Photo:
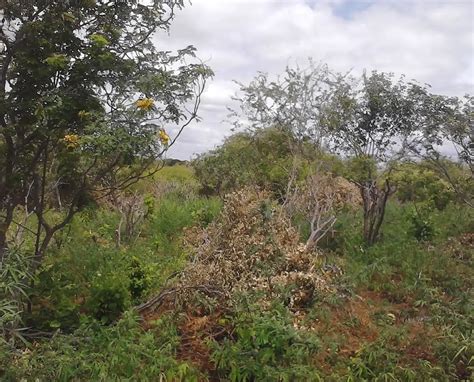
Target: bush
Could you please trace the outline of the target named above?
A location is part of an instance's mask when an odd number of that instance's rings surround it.
[[[223,195],[249,185],[256,185],[271,190],[280,196],[286,189],[291,163],[291,142],[293,138],[289,134],[278,129],[269,128],[255,134],[245,133],[235,134],[221,146],[214,150],[197,158],[192,164],[197,178],[204,194],[216,194]]]
[[[139,300],[150,285],[150,280],[148,275],[144,266],[141,262],[137,257],[133,257],[130,267],[130,275],[129,277],[130,281],[129,285],[129,289],[131,296],[135,301]]]
[[[96,280],[96,284],[91,287],[91,296],[87,304],[88,309],[91,315],[105,324],[109,324],[118,319],[119,317],[129,305],[130,301],[130,297],[128,289],[124,282],[113,278],[102,280],[103,279]]]
[[[259,306],[246,306],[238,308],[232,320],[234,327],[232,338],[227,338],[220,343],[214,342],[212,358],[216,364],[219,376],[233,381],[318,381],[322,380],[317,371],[312,365],[312,360],[319,348],[319,342],[315,337],[296,331],[293,327],[290,316],[283,306],[277,305],[270,310],[262,312]]]
[[[400,201],[404,202],[431,203],[439,210],[444,210],[450,201],[454,200],[454,193],[449,184],[433,171],[429,170],[422,164],[404,164],[399,166],[393,177],[393,180],[397,188],[396,195]]]
[[[423,210],[415,209],[412,213],[410,217],[411,226],[410,229],[411,234],[419,241],[431,241],[435,235],[435,229],[434,224],[430,216],[430,212],[429,208],[424,208]]]

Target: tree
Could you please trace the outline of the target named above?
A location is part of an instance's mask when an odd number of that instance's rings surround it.
[[[326,66],[316,66],[311,63],[309,69],[305,70],[287,68],[283,77],[271,82],[266,74],[260,74],[247,86],[241,86],[242,97],[238,98],[241,112],[233,114],[238,117],[236,123],[237,127],[246,126],[252,130],[273,126],[290,131],[295,140],[292,149],[292,153],[301,153],[303,145],[309,142],[320,151],[326,149],[353,159],[352,167],[357,167],[357,173],[349,174],[348,178],[358,186],[364,203],[364,236],[368,244],[373,244],[377,239],[384,215],[387,199],[394,191],[389,178],[391,164],[407,155],[408,142],[417,138],[416,112],[418,100],[415,95],[413,84],[405,82],[403,77],[395,82],[393,75],[375,72],[363,75],[361,79],[331,72]]]
[[[273,80],[266,73],[259,73],[249,85],[241,85],[241,96],[236,98],[240,104],[240,109],[231,113],[236,127],[256,131],[272,127],[286,131],[291,139],[289,145],[293,158],[303,158],[311,163],[315,162],[311,156],[322,154],[326,151],[342,155],[347,164],[346,178],[358,186],[363,201],[364,211],[364,237],[369,246],[378,239],[384,218],[386,203],[395,190],[392,178],[393,166],[401,160],[411,160],[421,156],[439,170],[464,201],[469,201],[467,195],[472,194],[472,145],[473,138],[472,97],[468,97],[462,102],[456,98],[430,94],[428,85],[421,85],[413,81],[406,81],[404,77],[395,78],[393,74],[376,72],[364,73],[361,78],[332,72],[324,65],[316,66],[311,62],[307,70],[287,68],[284,75]],[[447,141],[453,143],[466,171],[450,171],[436,147]],[[297,166],[291,166],[288,179],[296,179]],[[294,185],[289,184],[287,195],[291,195]],[[309,145],[313,146],[313,150],[304,150]]]
[[[195,119],[206,80],[212,75],[211,69],[200,63],[188,63],[184,60],[194,57],[195,51],[192,45],[175,53],[158,51],[153,41],[154,32],[168,29],[176,11],[183,7],[183,0],[126,1],[120,0],[12,0],[2,2],[0,15],[0,261],[5,254],[8,243],[8,232],[14,221],[15,208],[22,206],[35,213],[37,220],[34,269],[39,265],[53,235],[68,224],[76,213],[92,196],[101,197],[131,184],[144,175],[177,139],[184,128]],[[177,134],[171,138],[164,129],[177,126]],[[61,210],[63,214],[48,214],[47,210],[54,207]]]
[[[295,141],[292,146],[309,140],[318,146],[322,145],[325,134],[324,127],[321,123],[322,110],[329,99],[336,76],[330,72],[326,65],[316,65],[310,60],[309,68],[305,69],[287,67],[283,75],[273,80],[265,73],[259,73],[249,85],[239,83],[241,96],[235,98],[239,103],[239,110],[233,110],[230,116],[234,118],[234,124],[237,129],[245,128],[251,131],[255,131],[271,127],[275,127],[288,132]]]
[[[423,138],[415,142],[411,147],[413,154],[422,159],[427,168],[436,172],[450,185],[459,200],[469,207],[474,207],[473,195],[474,189],[474,96],[467,95],[463,98],[442,96],[429,93],[426,88],[418,88],[417,97],[421,100],[420,104],[421,124],[420,128]],[[450,157],[441,153],[448,151],[455,151]]]
[[[364,73],[359,81],[350,77],[341,77],[333,95],[331,103],[326,112],[326,122],[331,138],[331,146],[334,150],[342,153],[348,157],[348,169],[347,176],[359,189],[363,201],[364,219],[363,235],[367,244],[372,245],[377,240],[384,217],[387,200],[395,191],[391,178],[393,165],[410,154],[408,150],[413,141],[419,140],[419,131],[418,120],[420,116],[418,106],[419,101],[416,95],[418,85],[406,82],[403,76],[395,80],[393,75],[374,71],[370,74]]]

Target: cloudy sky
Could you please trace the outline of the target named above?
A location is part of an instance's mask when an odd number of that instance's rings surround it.
[[[203,98],[200,114],[202,121],[189,127],[169,153],[169,157],[188,159],[194,154],[203,152],[220,144],[225,136],[229,135],[231,126],[224,121],[228,113],[225,106],[232,106],[231,96],[239,89],[233,80],[248,83],[259,70],[274,74],[281,73],[287,65],[306,65],[308,57],[312,57],[314,61],[327,63],[332,70],[360,73],[363,69],[393,72],[431,84],[434,92],[450,95],[474,94],[474,0],[416,0],[410,1],[392,0],[194,0],[184,10],[178,13],[169,34],[157,36],[157,44],[162,50],[177,49],[193,44],[197,49],[199,57],[213,68],[216,76],[209,84]]]

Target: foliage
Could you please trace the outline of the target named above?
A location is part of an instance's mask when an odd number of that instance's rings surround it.
[[[202,223],[200,210],[218,210],[220,201],[194,197],[183,200],[172,194],[155,200],[155,210],[143,224],[143,233],[134,244],[115,248],[114,232],[119,216],[103,206],[80,212],[68,231],[59,237],[62,246],[49,249],[57,252],[46,257],[32,301],[32,314],[25,324],[47,332],[61,330],[51,339],[33,338],[31,346],[13,351],[6,348],[0,357],[1,380],[39,379],[44,380],[107,380],[130,379],[153,380],[162,375],[172,380],[205,380],[210,377],[231,380],[308,380],[309,376],[317,380],[383,380],[387,378],[402,380],[468,380],[471,372],[472,328],[470,293],[472,289],[472,211],[450,202],[442,211],[434,209],[429,213],[437,235],[428,244],[416,241],[411,232],[412,202],[389,201],[383,238],[372,247],[365,246],[361,237],[359,211],[343,210],[338,216],[336,238],[326,240],[338,253],[324,252],[284,256],[298,247],[297,232],[290,231],[286,245],[269,228],[278,217],[278,206],[267,192],[262,199],[228,197],[225,202],[224,213],[204,228],[183,228]],[[116,288],[134,303],[142,302],[159,292],[172,290],[177,285],[165,283],[170,276],[185,269],[182,286],[215,285],[222,268],[229,285],[237,285],[249,269],[264,280],[271,279],[271,288],[266,290],[245,281],[232,296],[232,304],[214,303],[212,310],[200,300],[180,306],[182,314],[169,316],[161,311],[144,315],[143,323],[126,311],[111,324],[92,320],[91,304],[101,300],[92,296]],[[215,325],[207,347],[196,349],[196,358],[209,351],[210,361],[194,365],[183,361],[181,346],[191,340],[181,324],[189,313],[200,314],[197,321]],[[310,295],[308,274],[314,274],[325,281]],[[266,260],[242,267],[244,258],[254,259],[259,252],[267,254]],[[213,267],[217,253],[230,265]],[[274,248],[276,261],[268,260],[268,248]],[[193,336],[208,336],[207,330],[198,328]],[[205,253],[212,254],[204,267],[199,266]],[[184,234],[188,245],[185,250],[180,246]],[[189,272],[194,269],[201,278],[191,278]],[[173,294],[168,307],[176,308]],[[142,296],[132,296],[136,287]],[[277,245],[264,241],[270,236]],[[235,268],[237,280],[230,279]],[[236,256],[230,259],[233,247]],[[208,232],[207,242],[202,233]]]
[[[369,156],[356,156],[348,158],[345,162],[344,172],[344,176],[351,181],[357,184],[362,184],[373,181],[373,179],[379,178],[380,172],[377,167],[377,163],[376,159]]]
[[[199,156],[191,163],[164,159],[164,154],[196,116],[204,87],[212,71],[194,58],[195,50],[190,46],[175,53],[159,51],[153,41],[157,30],[168,30],[176,12],[184,5],[183,0],[148,1],[7,1],[0,14],[0,380],[26,380],[124,380],[339,381],[430,381],[471,380],[473,371],[472,301],[474,245],[474,211],[459,204],[471,205],[474,188],[472,173],[472,96],[461,99],[430,94],[428,86],[376,71],[354,78],[311,63],[307,69],[287,68],[279,78],[260,72],[236,97],[241,109],[230,114],[239,131],[214,150]],[[440,144],[452,142],[458,154],[457,161],[441,156]]]
[[[471,170],[466,165],[460,161],[453,161],[452,159],[441,156],[436,156],[436,160],[431,160],[429,159],[423,162],[424,166],[429,170],[437,174],[437,176],[449,185],[449,188],[453,197],[456,201],[464,203],[468,207],[473,207],[472,196],[474,193],[474,177]]]
[[[430,216],[430,212],[431,212],[429,207],[421,208],[419,207],[414,209],[410,219],[412,226],[410,230],[414,237],[419,241],[430,241],[435,234],[435,230]]]
[[[404,164],[399,166],[395,171],[393,175],[393,181],[397,189],[396,194],[397,198],[402,202],[431,203],[439,210],[444,209],[450,201],[454,200],[454,193],[448,183],[444,180],[435,172],[426,167],[424,163],[415,164]]]
[[[27,315],[28,323],[44,330],[60,327],[64,331],[70,331],[78,326],[81,316],[85,314],[95,315],[99,320],[101,315],[109,316],[105,321],[113,321],[130,303],[137,304],[144,300],[149,294],[163,286],[170,275],[184,267],[188,254],[182,247],[182,236],[184,228],[195,224],[204,225],[213,219],[220,209],[220,201],[216,199],[207,199],[188,196],[188,200],[182,201],[172,193],[155,200],[156,205],[154,210],[143,223],[140,236],[132,243],[126,243],[117,249],[115,232],[120,216],[105,207],[80,211],[68,230],[62,234],[60,247],[52,246],[38,275],[35,291],[32,295],[33,311]],[[109,303],[109,293],[116,304],[114,314],[103,311]]]
[[[179,337],[170,317],[166,317],[154,322],[152,330],[144,331],[140,326],[138,318],[133,312],[127,312],[117,325],[110,327],[103,327],[92,321],[85,321],[78,330],[71,335],[57,335],[52,339],[19,355],[10,355],[10,358],[0,357],[0,375],[4,381],[15,381],[23,379],[50,380],[88,380],[101,381],[135,379],[146,381],[153,381],[160,378],[168,380],[181,381],[195,381],[200,380],[200,373],[186,363],[180,362],[175,359]]]
[[[412,145],[412,151],[430,165],[445,181],[449,183],[458,198],[471,208],[474,206],[472,197],[474,166],[472,152],[474,137],[472,126],[474,111],[474,97],[466,94],[464,98],[440,96],[434,96],[428,93],[426,88],[418,88],[418,98],[422,99],[423,109],[423,139]],[[441,148],[447,141],[456,151],[459,170],[453,173],[453,163],[441,153]]]
[[[100,276],[91,286],[90,295],[87,305],[90,315],[105,324],[109,324],[118,319],[121,314],[125,311],[129,304],[129,296],[128,285],[124,285],[124,280],[117,279],[112,277],[108,279],[103,280]]]
[[[332,83],[335,77],[326,65],[316,65],[310,60],[308,68],[304,69],[287,67],[282,75],[273,80],[267,73],[259,72],[248,85],[240,84],[240,94],[236,99],[239,103],[239,110],[234,110],[232,114],[235,118],[234,125],[238,128],[246,128],[252,131],[257,131],[271,127],[275,127],[284,131],[295,139],[291,147],[295,152],[299,151],[299,144],[309,141],[321,148],[325,138],[326,129],[323,123],[323,117],[328,98],[332,90]]]
[[[103,196],[136,182],[173,144],[185,126],[195,119],[206,80],[213,74],[208,67],[200,63],[184,63],[185,58],[192,59],[196,51],[191,45],[174,53],[159,51],[150,38],[157,30],[168,30],[175,13],[183,6],[182,0],[170,0],[163,2],[119,2],[112,1],[92,2],[72,2],[50,1],[18,3],[8,1],[1,11],[0,37],[3,45],[0,58],[0,168],[3,175],[0,180],[0,208],[3,214],[0,229],[0,252],[7,247],[7,233],[13,223],[13,214],[16,206],[28,206],[37,218],[34,269],[39,266],[54,235],[68,225],[76,213],[93,197]],[[62,218],[51,222],[46,212],[51,209],[63,210]],[[178,126],[178,134],[171,139],[163,129]]]
[[[348,369],[348,381],[357,381],[361,380],[382,381],[392,380],[397,381],[412,381],[425,380],[430,381],[449,380],[447,374],[439,368],[432,366],[429,361],[421,360],[414,360],[414,364],[409,367],[403,364],[403,356],[396,347],[397,343],[401,342],[404,334],[391,331],[373,343],[362,348],[350,361]]]
[[[319,381],[323,380],[316,368],[312,366],[312,359],[320,349],[319,340],[307,333],[302,333],[294,329],[290,317],[283,306],[274,306],[270,311],[261,311],[257,304],[253,306],[242,306],[237,309],[235,314],[231,319],[233,327],[233,336],[213,345],[213,352],[212,357],[217,367],[218,375],[227,378],[231,381]]]
[[[143,295],[145,291],[149,288],[150,284],[150,275],[147,273],[145,268],[140,259],[134,257],[131,262],[130,269],[130,276],[129,274],[130,283],[129,288],[131,296],[133,300],[138,301]]]
[[[427,105],[443,97],[430,94],[425,86],[406,81],[403,77],[395,78],[393,74],[376,72],[364,73],[360,79],[332,72],[325,66],[316,66],[311,62],[307,70],[287,68],[282,76],[273,81],[264,73],[260,73],[246,86],[241,84],[241,96],[236,98],[240,105],[240,110],[233,113],[236,126],[241,128],[244,120],[249,131],[260,133],[272,127],[286,132],[292,139],[289,146],[292,160],[287,163],[288,179],[292,179],[294,174],[289,163],[294,163],[297,156],[302,156],[306,145],[311,144],[317,151],[323,148],[349,157],[348,178],[358,186],[363,200],[364,240],[371,246],[378,240],[388,198],[394,193],[391,177],[392,169],[396,162],[406,158],[423,139],[430,124],[426,115],[428,111],[434,114],[433,118],[444,119],[448,115],[444,109],[437,110]]]
[[[28,259],[19,251],[14,249],[10,249],[9,254],[4,260],[0,262],[0,350],[8,345],[14,345],[16,340],[22,339],[21,333],[18,329],[22,319],[21,314],[23,310],[25,297],[27,296],[28,286],[25,281],[29,279],[28,268]]]
[[[191,166],[185,164],[165,165],[156,172],[152,171],[146,173],[147,177],[138,181],[134,184],[127,188],[127,192],[135,192],[155,198],[159,198],[169,193],[176,193],[178,197],[186,198],[186,195],[193,196],[195,195],[198,184]],[[166,163],[167,159],[162,162]]]
[[[356,171],[354,181],[358,186],[362,195],[364,212],[364,239],[370,246],[378,239],[385,212],[385,208],[388,198],[394,191],[391,181],[392,166],[404,157],[411,143],[417,139],[419,132],[419,127],[417,123],[420,118],[420,113],[416,106],[418,85],[405,82],[404,78],[394,79],[392,74],[374,72],[370,74],[364,73],[359,83],[350,78],[340,77],[324,117],[328,126],[330,144],[336,150],[354,158],[352,164]],[[383,171],[377,171],[383,166]]]
[[[223,195],[228,192],[235,191],[245,186],[256,185],[272,191],[278,196],[282,196],[285,192],[290,174],[292,163],[291,146],[294,139],[291,135],[277,128],[269,128],[255,133],[238,133],[227,139],[223,145],[212,151],[196,158],[192,163],[197,178],[201,185],[203,193]]]
[[[399,159],[406,152],[408,143],[416,139],[416,134],[419,128],[417,124],[419,113],[415,106],[417,101],[415,92],[418,88],[417,84],[407,83],[403,77],[396,79],[393,74],[381,73],[374,71],[370,73],[364,73],[359,80],[349,77],[340,77],[324,117],[330,133],[330,142],[338,152],[345,152],[352,156],[373,158],[377,163],[386,163]]]
[[[196,180],[193,172],[191,167],[187,165],[178,164],[171,166],[166,166],[158,172],[154,174],[153,179],[167,182],[172,182],[174,181],[190,185],[194,184]]]

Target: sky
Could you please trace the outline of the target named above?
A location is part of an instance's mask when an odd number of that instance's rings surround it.
[[[176,50],[192,44],[197,48],[197,56],[214,70],[215,76],[209,83],[204,94],[199,114],[202,120],[189,126],[170,150],[168,157],[188,159],[215,147],[223,142],[224,137],[230,135],[232,126],[226,121],[228,113],[227,107],[236,107],[231,98],[239,90],[236,81],[246,84],[260,71],[275,75],[282,73],[287,65],[306,67],[310,57],[317,63],[327,63],[332,70],[360,74],[365,69],[405,74],[407,78],[430,84],[434,93],[460,96],[474,93],[474,0],[252,0],[194,0],[177,14],[168,34],[155,35],[155,42],[161,50]]]

